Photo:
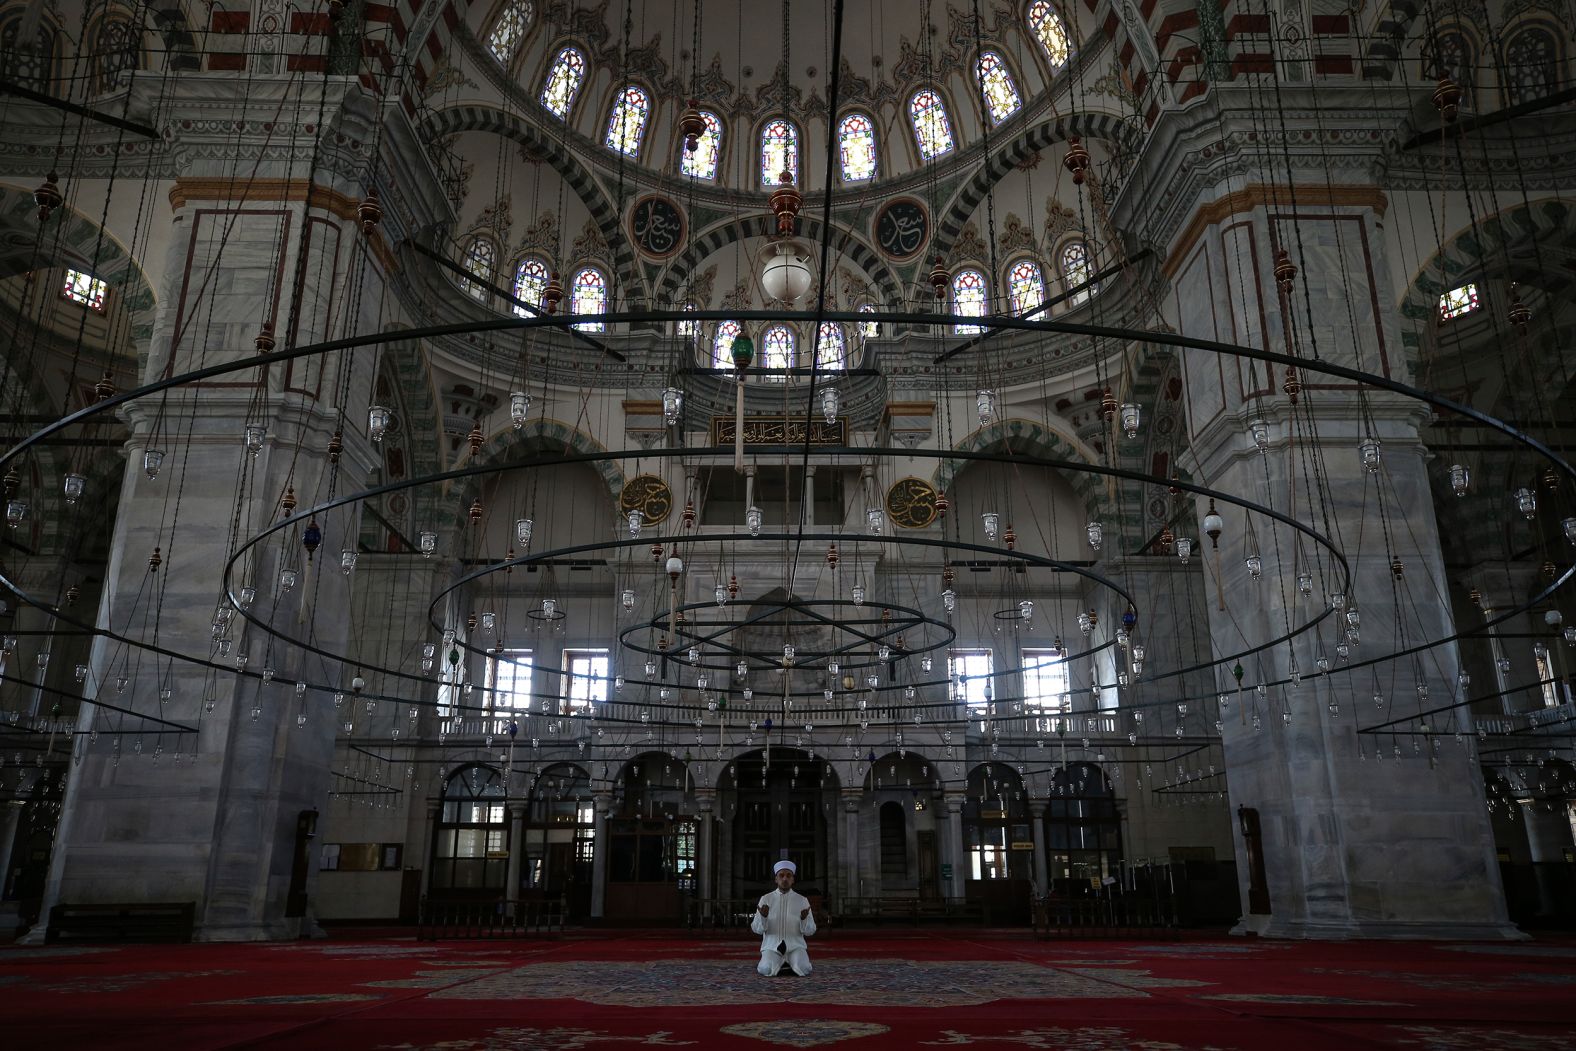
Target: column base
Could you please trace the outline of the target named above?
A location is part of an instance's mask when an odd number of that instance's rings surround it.
[[[202,925],[193,930],[193,943],[232,943],[299,940],[303,938],[326,937],[325,933],[313,922],[304,918],[289,918],[251,924],[221,925]]]
[[[1530,939],[1530,935],[1509,923],[1401,922],[1367,922],[1333,923],[1305,921],[1280,921],[1272,916],[1242,917],[1231,931],[1231,935],[1293,940],[1436,940],[1459,941],[1521,941]]]

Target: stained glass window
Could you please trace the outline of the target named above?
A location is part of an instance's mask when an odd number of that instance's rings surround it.
[[[770,122],[763,128],[761,142],[761,169],[763,186],[774,187],[780,185],[780,173],[785,170],[789,171],[791,183],[797,184],[798,162],[797,129],[790,121],[777,119]]]
[[[114,91],[129,84],[132,72],[140,66],[142,33],[141,26],[124,17],[104,17],[97,23],[91,46],[94,56],[94,70],[95,86],[98,91]]]
[[[635,85],[628,85],[620,93],[612,109],[604,142],[609,148],[634,158],[639,154],[643,132],[650,112],[650,101],[646,91]]]
[[[62,290],[62,297],[100,313],[104,313],[107,288],[106,282],[89,274],[67,269],[65,281]]]
[[[1423,75],[1431,83],[1448,76],[1462,91],[1461,106],[1470,109],[1473,103],[1474,87],[1475,52],[1472,44],[1464,33],[1456,29],[1451,29],[1439,34],[1432,47],[1424,47]]]
[[[736,320],[724,320],[717,325],[713,347],[713,362],[715,368],[733,368],[731,353],[733,341],[743,330],[742,325]]]
[[[698,139],[696,151],[690,152],[684,149],[682,136],[680,139],[681,167],[683,174],[705,179],[715,179],[720,159],[720,147],[723,130],[720,118],[714,113],[702,110],[701,115],[706,125],[706,130]]]
[[[1515,33],[1505,45],[1506,102],[1511,105],[1533,101],[1554,92],[1559,76],[1559,54],[1558,45],[1552,33],[1540,26],[1528,26]]]
[[[1059,68],[1066,63],[1069,55],[1069,39],[1063,22],[1048,0],[1038,0],[1029,7],[1028,19],[1032,32],[1044,50],[1053,68]]]
[[[12,7],[13,15],[0,24],[0,68],[10,80],[41,91],[47,91],[54,74],[55,44],[56,34],[46,20],[41,20],[34,30],[30,39],[19,39],[23,20],[22,7]]]
[[[846,182],[866,181],[875,177],[877,169],[876,145],[873,122],[870,117],[862,113],[850,113],[841,120],[838,126],[838,137],[842,177]]]
[[[696,337],[699,332],[699,321],[692,319],[682,319],[676,323],[676,333],[682,337]],[[693,314],[697,309],[696,304],[691,301],[683,303],[682,311]]]
[[[1439,299],[1440,320],[1450,320],[1472,312],[1480,306],[1478,291],[1474,283],[1469,283],[1443,293]]]
[[[795,337],[791,329],[784,325],[774,325],[766,330],[761,341],[761,366],[766,369],[786,369],[793,366],[795,355]],[[787,377],[780,375],[764,377],[776,381],[782,381]]]
[[[909,107],[910,117],[922,156],[927,160],[950,152],[954,146],[952,131],[945,106],[939,94],[930,89],[921,89],[911,97]]]
[[[846,367],[846,344],[841,323],[826,321],[819,326],[817,342],[817,365],[823,369],[842,369]]]
[[[1023,259],[1014,264],[1008,273],[1012,311],[1022,317],[1036,311],[1045,300],[1045,287],[1041,268],[1037,262],[1029,259]]]
[[[530,0],[510,0],[500,14],[487,40],[488,49],[499,62],[507,64],[514,55],[525,35],[533,15],[533,7]]]
[[[514,296],[535,308],[539,308],[544,290],[549,278],[549,270],[545,261],[536,257],[527,257],[519,263],[516,272],[513,290]],[[513,304],[514,314],[527,317],[532,312],[517,304]]]
[[[1074,305],[1084,302],[1090,297],[1093,288],[1079,288],[1091,277],[1088,243],[1080,240],[1074,240],[1065,245],[1061,251],[1058,261],[1065,286],[1072,294],[1068,302]]]
[[[549,70],[540,98],[542,105],[561,120],[567,119],[585,75],[586,65],[584,54],[574,47],[565,47],[559,52]]]
[[[874,338],[880,335],[880,324],[876,321],[862,321],[858,325],[860,335],[865,338]],[[875,305],[869,303],[863,303],[858,308],[859,313],[876,313]]]
[[[602,272],[594,267],[587,267],[580,270],[574,277],[570,312],[577,315],[604,314],[607,308],[607,281]],[[604,331],[605,325],[600,321],[579,323],[575,327],[578,331],[593,332]]]
[[[985,275],[979,269],[961,269],[954,277],[952,283],[952,312],[959,316],[984,317],[987,293]],[[962,323],[955,325],[954,333],[962,335],[982,333],[984,326]]]
[[[496,259],[496,248],[489,238],[477,235],[470,243],[466,250],[461,266],[478,281],[464,281],[464,287],[467,293],[479,301],[486,301],[488,294],[483,284],[478,282],[491,283]]]
[[[992,124],[998,124],[1012,115],[1021,107],[1021,97],[1002,56],[995,51],[984,51],[978,56],[977,71],[983,100]]]

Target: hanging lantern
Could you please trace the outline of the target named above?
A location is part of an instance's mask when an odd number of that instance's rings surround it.
[[[1295,366],[1288,365],[1282,385],[1282,389],[1288,398],[1291,405],[1295,406],[1302,387],[1302,385]]]
[[[1082,635],[1089,636],[1093,626],[1093,619],[1090,612],[1080,611],[1076,619],[1077,625]]]
[[[1162,529],[1157,539],[1157,546],[1160,553],[1169,553],[1175,541],[1175,534],[1168,523]]]
[[[1292,291],[1298,270],[1295,264],[1290,259],[1286,248],[1279,248],[1275,251],[1273,270],[1274,278],[1280,291],[1284,295],[1289,295]]]
[[[541,599],[541,613],[544,619],[555,619],[557,615],[557,604],[556,599],[550,597]]]
[[[280,588],[282,593],[287,593],[295,587],[298,581],[298,574],[296,570],[292,568],[286,568],[281,571],[280,578]]]
[[[1090,548],[1097,551],[1101,549],[1103,542],[1103,524],[1097,520],[1091,520],[1086,527],[1087,540]]]
[[[422,531],[419,535],[418,542],[419,550],[424,558],[431,558],[436,551],[437,537],[436,533],[429,531]]]
[[[510,394],[510,416],[513,428],[518,430],[526,426],[532,396],[526,391],[515,391]]]
[[[58,174],[51,170],[46,176],[46,180],[33,192],[33,198],[38,210],[38,217],[40,222],[46,221],[55,209],[60,207],[63,203],[64,198],[58,184]]]
[[[1136,438],[1141,420],[1141,407],[1134,403],[1125,403],[1120,406],[1121,423],[1125,437],[1130,440]]]
[[[1375,439],[1370,437],[1362,439],[1358,446],[1361,462],[1368,473],[1377,474],[1380,467],[1380,443]]]
[[[244,442],[247,453],[254,457],[260,452],[265,440],[266,430],[261,424],[249,424],[244,429]]]
[[[684,564],[681,558],[676,555],[672,555],[666,560],[665,567],[665,571],[670,579],[670,584],[675,588],[678,577],[682,572],[684,568]]]
[[[981,389],[977,392],[976,403],[979,422],[981,427],[988,425],[995,414],[994,395],[990,390]]]
[[[634,590],[630,588],[626,588],[622,590],[620,599],[622,608],[627,612],[633,610],[636,599],[636,595]]]
[[[1223,529],[1223,520],[1216,510],[1213,498],[1210,498],[1209,509],[1203,521],[1204,532],[1211,540],[1213,549],[1218,549],[1218,541]]]
[[[1018,602],[1018,610],[1020,619],[1024,621],[1028,621],[1032,619],[1034,609],[1034,605],[1033,601],[1025,599]]]
[[[1313,583],[1312,574],[1306,570],[1297,574],[1296,580],[1297,590],[1304,595],[1311,594]]]
[[[1109,425],[1116,417],[1118,405],[1111,387],[1107,386],[1102,390],[1101,403],[1101,417]]]
[[[1193,547],[1194,541],[1188,537],[1179,537],[1176,541],[1177,554],[1181,563],[1185,565],[1189,563]]]
[[[1267,424],[1261,420],[1254,420],[1249,424],[1250,434],[1255,445],[1261,452],[1267,449],[1269,441],[1269,430]]]
[[[1459,104],[1463,94],[1462,89],[1447,75],[1440,78],[1432,95],[1432,100],[1439,112],[1441,119],[1446,123],[1454,123],[1459,113]]]
[[[383,210],[376,191],[369,190],[366,196],[360,203],[357,210],[358,218],[364,234],[369,235],[374,231],[381,221],[383,214]]]
[[[752,537],[759,536],[761,532],[763,519],[761,509],[752,505],[746,511],[745,515],[747,528]]]
[[[784,666],[791,666],[796,656],[796,649],[793,644],[789,643],[783,645],[783,655],[782,662]]]
[[[934,264],[928,275],[936,300],[946,300],[950,278],[942,256],[937,254]]]
[[[938,492],[935,501],[935,506],[936,514],[938,519],[944,518],[947,513],[950,509],[950,502],[946,495],[944,490]]]
[[[331,435],[326,447],[326,453],[328,461],[331,465],[337,465],[343,452],[343,432],[337,428]]]
[[[1452,490],[1457,497],[1463,497],[1467,494],[1470,482],[1470,471],[1467,466],[1460,464],[1453,464],[1449,469],[1449,477]]]
[[[736,576],[731,575],[727,586],[728,596],[730,601],[737,599],[740,589]]]
[[[1340,611],[1344,609],[1346,605],[1346,596],[1344,592],[1331,592],[1329,595],[1329,603],[1332,610]]]
[[[948,588],[941,591],[941,596],[943,607],[947,612],[955,611],[957,598],[956,592],[952,588]]]
[[[642,528],[643,520],[643,513],[639,508],[629,510],[626,514],[627,527],[630,537],[634,538],[639,536]]]
[[[7,501],[6,510],[6,519],[8,527],[14,529],[27,519],[29,512],[29,506],[26,501],[16,500]]]
[[[559,272],[555,270],[551,272],[549,280],[543,289],[541,300],[543,312],[549,316],[554,315],[564,296],[564,289],[561,283]]]
[[[1567,517],[1562,520],[1561,524],[1562,532],[1566,540],[1571,543],[1576,543],[1576,517]]]
[[[303,530],[301,542],[310,563],[316,550],[320,546],[322,539],[322,532],[314,517],[310,519],[307,525]]]
[[[368,409],[368,434],[370,439],[375,442],[382,442],[391,420],[391,412],[386,406],[374,405]]]
[[[706,133],[707,125],[704,117],[698,109],[698,99],[687,99],[686,106],[679,117],[678,126],[679,132],[684,138],[684,150],[692,155],[698,149],[700,137]]]
[[[473,421],[473,426],[467,434],[467,440],[470,456],[474,458],[480,455],[485,442],[485,435],[481,427],[480,419]]]
[[[348,576],[355,569],[358,559],[358,552],[352,549],[342,549],[340,564],[342,573]]]
[[[143,455],[143,468],[147,477],[151,480],[156,478],[165,458],[165,453],[157,449],[147,449]]]
[[[986,539],[993,541],[997,539],[999,528],[999,515],[995,512],[988,511],[982,513],[982,525]]]
[[[828,424],[835,424],[839,410],[840,394],[835,386],[826,386],[821,392],[821,403],[824,421]]]
[[[866,596],[866,588],[861,584],[854,584],[851,588],[851,597],[854,605],[859,606],[864,604]]]
[[[884,533],[885,513],[881,508],[877,507],[867,508],[865,515],[868,533],[872,535],[880,535]]]
[[[1516,490],[1515,497],[1516,508],[1529,520],[1535,515],[1537,507],[1536,493],[1526,487]]]
[[[520,518],[515,523],[515,541],[522,551],[527,549],[531,541],[534,529],[534,524],[532,518]]]
[[[63,493],[66,503],[74,505],[78,502],[84,493],[86,480],[83,475],[75,473],[68,473],[65,477],[63,483]]]
[[[683,406],[683,394],[679,389],[670,386],[663,391],[661,397],[664,421],[667,426],[673,426],[678,422]]]

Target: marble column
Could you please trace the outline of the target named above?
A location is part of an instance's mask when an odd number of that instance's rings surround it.
[[[507,868],[505,901],[514,901],[520,898],[520,885],[523,857],[526,849],[524,827],[528,804],[521,802],[510,802],[508,806],[510,821],[510,848]]]
[[[843,834],[841,848],[843,863],[845,897],[863,897],[862,867],[860,863],[858,828],[859,811],[863,796],[862,790],[844,789],[841,794],[843,815]]]
[[[1353,663],[1455,631],[1420,429],[1428,419],[1427,406],[1387,393],[1357,394],[1313,370],[1302,370],[1297,398],[1285,392],[1286,368],[1190,350],[1182,353],[1190,444],[1179,465],[1197,481],[1275,508],[1328,534],[1350,559],[1350,581],[1324,549],[1258,515],[1250,534],[1244,513],[1226,506],[1218,563],[1211,553],[1204,577],[1216,655],[1235,650],[1245,624],[1253,644],[1324,616],[1318,626],[1243,663],[1246,711],[1221,720],[1231,806],[1259,811],[1272,914],[1243,916],[1240,930],[1281,937],[1517,937],[1507,921],[1480,776],[1472,753],[1451,739],[1471,727],[1466,708],[1447,708],[1458,692],[1456,647],[1435,647],[1421,660],[1383,661],[1353,674],[1336,660],[1355,609],[1361,614]],[[1181,231],[1167,264],[1174,276],[1174,324],[1185,335],[1241,342],[1408,378],[1385,257],[1382,194],[1364,186],[1327,189],[1301,186],[1295,230],[1283,202],[1247,193],[1216,204],[1210,222]],[[1278,288],[1270,266],[1280,248],[1295,248],[1299,270],[1289,295]],[[1390,758],[1391,739],[1354,731],[1393,720],[1401,755]],[[1366,471],[1358,445],[1379,441],[1380,469]],[[1262,558],[1262,579],[1251,579],[1244,562],[1251,544]],[[1245,901],[1249,862],[1238,853]],[[1230,675],[1222,671],[1213,688],[1230,691]],[[1196,520],[1181,535],[1202,536]]]
[[[1042,895],[1047,894],[1049,890],[1047,847],[1045,840],[1045,815],[1049,804],[1042,800],[1032,800],[1029,805],[1032,837],[1034,844],[1034,876],[1037,892]]]
[[[968,858],[964,849],[963,826],[963,811],[964,801],[961,795],[948,793],[944,800],[947,813],[947,843],[952,865],[952,877],[947,893],[949,897],[962,898],[965,892],[965,876],[968,864]]]
[[[610,845],[607,838],[607,820],[613,804],[609,793],[595,793],[593,836],[594,847],[593,856],[592,883],[589,909],[591,919],[599,921],[604,917]]]
[[[431,893],[434,841],[438,819],[441,812],[441,799],[432,798],[425,801],[425,820],[420,833],[421,850],[418,860],[422,867],[421,896],[426,897]],[[441,792],[443,786],[439,785],[435,789]]]
[[[703,900],[713,897],[712,880],[713,832],[716,789],[697,789],[695,793],[697,830],[696,837],[696,895]]]

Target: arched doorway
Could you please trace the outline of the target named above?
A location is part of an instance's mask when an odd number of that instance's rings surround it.
[[[905,749],[873,760],[865,774],[865,800],[874,807],[877,837],[873,857],[874,870],[865,875],[864,891],[867,895],[887,898],[916,896],[925,901],[941,897],[937,814],[932,767],[928,758]]]
[[[719,780],[719,796],[733,810],[729,826],[728,870],[719,884],[737,899],[757,896],[770,888],[773,865],[784,855],[798,866],[796,890],[815,901],[827,891],[828,864],[827,817],[836,793],[836,779],[825,761],[797,748],[772,748],[769,753],[761,749],[738,757]]]
[[[559,763],[546,767],[532,783],[522,835],[519,897],[528,900],[551,900],[563,898],[569,919],[582,919],[589,914],[595,851],[594,804],[587,772],[574,763]]]
[[[995,762],[979,765],[969,775],[963,811],[963,837],[966,862],[965,897],[982,905],[990,922],[1028,923],[1033,872],[1033,838],[1026,795],[1020,775],[1009,765]]]
[[[697,826],[689,788],[687,764],[665,753],[653,752],[639,755],[625,764],[614,784],[614,808],[608,822],[609,856],[604,914],[608,922],[670,924],[680,919],[682,896],[695,893],[697,877]]]
[[[1052,894],[1072,895],[1096,892],[1103,878],[1119,876],[1121,859],[1121,828],[1113,787],[1101,768],[1091,763],[1074,763],[1056,770],[1052,779],[1049,802],[1044,819],[1048,849],[1048,871]]]
[[[429,888],[432,896],[442,898],[499,898],[505,896],[510,845],[510,833],[505,783],[499,770],[479,763],[462,767],[445,780],[434,838]]]

